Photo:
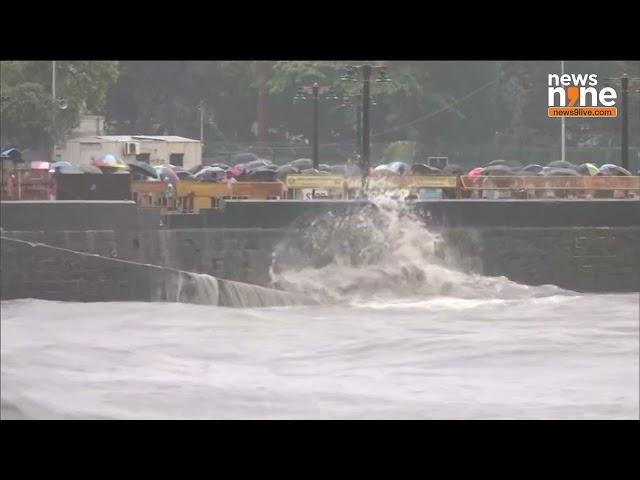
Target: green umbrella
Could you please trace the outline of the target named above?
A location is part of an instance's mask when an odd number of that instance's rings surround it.
[[[592,163],[584,163],[580,165],[579,165],[578,169],[579,173],[584,174],[582,175],[588,174],[589,176],[593,176],[598,175],[599,171],[600,171],[598,167]]]

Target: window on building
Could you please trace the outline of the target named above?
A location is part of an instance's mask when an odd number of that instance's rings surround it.
[[[136,155],[136,159],[139,161],[147,163],[150,163],[150,153],[144,153]]]
[[[184,154],[180,153],[174,153],[170,154],[170,164],[176,166],[183,167],[183,160]]]

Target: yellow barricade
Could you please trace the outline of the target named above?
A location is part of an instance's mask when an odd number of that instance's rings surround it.
[[[343,176],[333,175],[311,175],[293,174],[286,177],[286,188],[291,189],[340,189],[344,188],[345,179]]]
[[[403,177],[397,176],[392,176],[380,177],[370,176],[368,179],[369,188],[380,190],[409,189],[424,188],[458,188],[458,181],[456,176],[407,176]],[[347,189],[361,189],[361,178],[355,177],[346,178]]]
[[[131,186],[133,199],[140,207],[147,208],[155,208],[159,207],[163,208],[171,207],[167,201],[167,185],[163,182],[139,181],[132,181]]]
[[[456,188],[458,185],[458,181],[456,176],[408,176],[402,177],[402,181],[401,183],[404,188]]]
[[[196,197],[205,197],[214,198],[227,196],[231,194],[231,189],[228,184],[220,183],[206,182],[181,181],[177,183],[177,189],[176,193],[178,197],[185,197],[190,195]]]
[[[186,213],[197,213],[203,208],[218,208],[221,199],[230,198],[265,199],[279,197],[283,197],[283,184],[279,182],[247,182],[225,183],[182,181],[177,183],[177,204],[179,209]]]
[[[283,196],[285,191],[284,185],[280,182],[239,182],[231,184],[231,195],[237,197],[247,197],[251,199],[264,199]]]

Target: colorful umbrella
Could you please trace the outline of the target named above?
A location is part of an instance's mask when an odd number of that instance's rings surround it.
[[[105,154],[94,161],[95,166],[102,168],[124,169],[128,169],[127,164],[123,162],[112,154]]]
[[[598,167],[592,163],[583,163],[577,167],[577,171],[583,175],[593,176],[598,175],[599,171]]]

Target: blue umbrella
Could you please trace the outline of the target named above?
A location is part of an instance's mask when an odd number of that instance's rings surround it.
[[[600,172],[605,175],[612,176],[630,176],[632,175],[629,171],[618,165],[610,164],[606,164],[600,167]]]
[[[58,168],[67,167],[73,167],[73,165],[69,162],[64,160],[60,160],[55,162],[50,165],[50,171],[54,171]]]
[[[5,150],[0,153],[0,159],[9,159],[15,162],[23,162],[22,156],[20,151],[18,149],[14,148],[10,148]]]

